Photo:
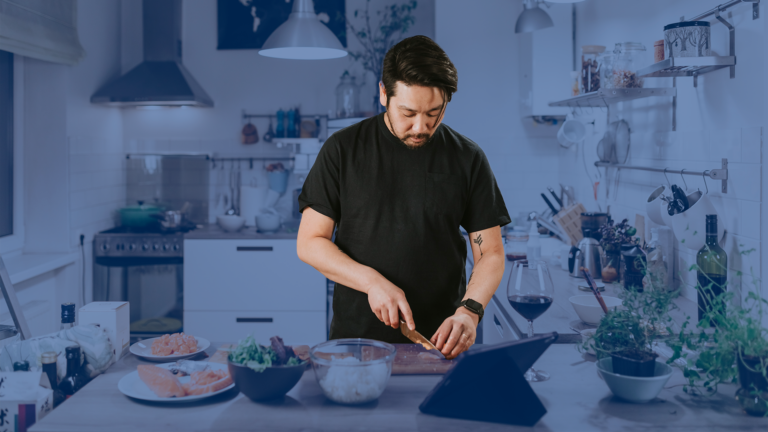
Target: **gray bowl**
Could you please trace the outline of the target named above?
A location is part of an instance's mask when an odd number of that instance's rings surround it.
[[[669,379],[673,371],[669,365],[657,361],[655,365],[655,372],[653,377],[637,377],[621,375],[613,373],[612,362],[612,358],[608,357],[602,359],[597,362],[598,373],[606,383],[613,394],[618,397],[627,401],[635,403],[646,403],[657,397]]]
[[[240,391],[253,401],[265,401],[279,398],[284,396],[288,392],[298,383],[307,367],[306,363],[295,366],[281,366],[269,367],[261,372],[257,372],[246,366],[228,361],[228,366],[229,372],[238,390]]]

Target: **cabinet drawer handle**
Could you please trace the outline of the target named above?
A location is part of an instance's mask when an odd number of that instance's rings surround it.
[[[245,318],[240,317],[236,318],[236,323],[271,323],[273,322],[273,318]]]
[[[503,332],[503,328],[500,322],[495,314],[494,313],[493,319],[496,326],[497,330],[502,337],[504,336]]]
[[[236,251],[273,251],[273,247],[271,246],[238,246]]]

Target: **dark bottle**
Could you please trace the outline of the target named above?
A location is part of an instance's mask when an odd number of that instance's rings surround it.
[[[285,113],[282,109],[278,109],[276,116],[277,117],[276,124],[276,128],[275,137],[282,138],[286,137],[285,132],[285,126],[284,121]]]
[[[56,352],[50,351],[42,354],[41,359],[43,372],[47,375],[53,394],[53,401],[54,407],[56,407],[67,398],[66,397],[58,385],[57,366],[57,356]]]
[[[30,366],[28,361],[24,360],[25,361],[14,362],[13,365],[13,370],[16,371],[29,371],[29,366]]]
[[[723,302],[713,300],[726,291],[727,279],[727,253],[718,245],[717,215],[706,215],[706,244],[697,252],[697,264],[698,268],[697,275],[698,318],[700,322],[703,318],[705,313],[710,310],[723,311],[725,306]],[[714,326],[715,322],[710,320],[710,327]]]
[[[296,125],[295,126],[296,116],[296,112],[294,109],[290,109],[287,113],[288,124],[286,137],[292,138],[295,137]]]
[[[80,359],[80,346],[71,346],[66,348],[67,372],[66,376],[60,381],[59,386],[64,395],[68,398],[78,391],[87,383],[87,379],[83,376]]]
[[[294,132],[293,137],[298,138],[302,137],[301,136],[301,118],[299,106],[294,109],[295,117]]]
[[[75,303],[63,303],[61,306],[61,323],[60,330],[65,330],[74,327],[75,319]]]

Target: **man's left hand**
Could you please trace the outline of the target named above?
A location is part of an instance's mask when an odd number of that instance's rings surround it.
[[[474,344],[476,337],[476,330],[479,320],[479,316],[463,307],[459,307],[453,316],[446,319],[434,335],[430,340],[443,355],[448,359],[452,359],[468,349]]]

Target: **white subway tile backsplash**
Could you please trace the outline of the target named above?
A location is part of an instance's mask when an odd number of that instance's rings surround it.
[[[760,201],[761,197],[761,164],[755,164],[731,163],[729,158],[728,170],[729,174],[728,185],[728,195],[740,199],[752,201]],[[720,182],[716,181],[716,188],[720,191]],[[710,183],[710,191],[712,187]]]
[[[711,161],[719,161],[723,158],[728,158],[729,162],[741,162],[742,158],[741,145],[741,129],[717,129],[706,132],[709,138],[709,155]]]
[[[761,217],[761,203],[754,201],[741,201],[741,211],[739,216],[741,217],[741,229],[738,234],[751,239],[760,240],[761,226],[760,227]]]
[[[748,127],[742,129],[741,141],[742,161],[744,163],[753,163],[757,164],[761,163],[762,127]]]

